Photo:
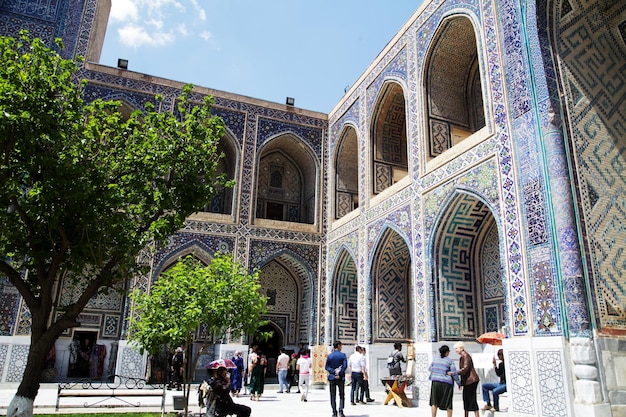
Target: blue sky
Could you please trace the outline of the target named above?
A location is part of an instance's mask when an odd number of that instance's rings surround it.
[[[328,113],[341,98],[346,87],[354,83],[421,4],[421,0],[266,0],[112,0],[112,7],[100,63],[116,67],[118,58],[129,59],[129,70],[284,104],[286,96],[294,97],[296,107]]]

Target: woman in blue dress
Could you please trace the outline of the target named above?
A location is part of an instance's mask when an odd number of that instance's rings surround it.
[[[234,356],[232,360],[236,366],[231,372],[231,395],[238,397],[242,387],[242,383],[244,368],[244,363],[242,353],[241,351],[236,351]]]

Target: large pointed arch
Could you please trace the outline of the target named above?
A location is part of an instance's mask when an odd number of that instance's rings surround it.
[[[350,344],[355,344],[359,341],[358,334],[358,272],[354,258],[346,249],[343,249],[338,256],[334,272],[330,300],[331,316],[333,319],[333,336],[332,340],[340,340],[347,345]]]
[[[311,327],[315,321],[312,313],[316,310],[315,301],[315,286],[311,269],[303,259],[289,249],[283,249],[262,261],[252,268],[258,268],[262,294],[273,298],[273,307],[268,302],[268,313],[265,318],[280,326],[284,334],[284,344],[291,346],[301,342],[307,344],[311,343],[314,333]]]
[[[479,196],[457,190],[442,207],[437,224],[433,231],[431,250],[434,310],[435,316],[436,340],[473,340],[486,330],[499,331],[508,323],[504,270],[502,262],[499,229],[491,208]]]
[[[391,342],[411,339],[412,332],[411,305],[412,301],[411,278],[411,259],[410,250],[406,240],[395,230],[390,227],[382,232],[381,237],[374,252],[371,273],[372,305],[372,332],[373,342]]]

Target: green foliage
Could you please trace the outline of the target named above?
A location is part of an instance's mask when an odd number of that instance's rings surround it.
[[[134,309],[129,320],[129,339],[139,345],[141,349],[156,355],[165,346],[175,346],[187,344],[195,331],[202,325],[207,335],[214,333],[221,334],[227,331],[233,335],[252,334],[261,324],[260,319],[265,310],[266,299],[259,293],[260,285],[257,271],[251,274],[240,264],[234,261],[230,255],[216,253],[210,264],[205,266],[191,256],[182,259],[171,268],[164,272],[153,285],[150,294],[136,290],[131,293],[131,299],[134,304]]]
[[[91,298],[99,292],[121,287],[131,277],[142,272],[140,253],[179,230],[188,216],[202,209],[215,194],[217,183],[225,183],[215,175],[221,155],[216,150],[224,132],[223,121],[210,113],[212,99],[207,97],[200,103],[190,103],[192,85],[184,86],[176,103],[169,103],[157,96],[152,103],[125,119],[120,112],[120,102],[84,99],[83,83],[78,81],[81,60],[65,60],[56,51],[45,46],[41,40],[31,38],[23,31],[19,39],[0,37],[0,212],[0,274],[5,275],[21,294],[31,313],[31,347],[18,394],[32,399],[36,396],[46,353],[64,329],[80,325],[77,318]],[[62,314],[51,317],[58,278],[76,283],[75,297],[62,308]],[[161,111],[176,104],[176,111]]]
[[[0,183],[0,273],[4,272],[15,285],[24,269],[32,272],[18,286],[32,310],[36,303],[35,297],[51,297],[45,283],[56,278],[60,272],[107,287],[124,280],[137,271],[136,255],[152,241],[160,241],[177,231],[189,215],[200,210],[216,193],[216,170],[220,156],[216,148],[224,132],[223,120],[210,114],[212,99],[207,97],[203,104],[193,105],[188,101],[193,86],[186,86],[179,97],[177,113],[160,111],[150,102],[143,111],[136,110],[127,121],[120,115],[120,102],[96,100],[86,104],[81,84],[72,81],[78,70],[78,63],[62,58],[38,39],[31,40],[25,31],[20,39],[0,37]],[[165,104],[160,96],[154,98],[158,106]]]

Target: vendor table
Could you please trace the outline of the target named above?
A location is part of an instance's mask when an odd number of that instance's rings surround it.
[[[396,405],[401,408],[405,406],[408,407],[412,407],[412,403],[407,397],[405,393],[405,388],[413,383],[414,378],[409,376],[401,376],[397,377],[393,377],[381,378],[381,381],[386,388],[388,394],[384,404],[387,405],[392,399]]]

